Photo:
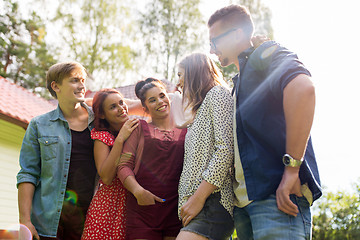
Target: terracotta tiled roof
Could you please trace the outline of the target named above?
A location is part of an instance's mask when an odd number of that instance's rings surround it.
[[[39,115],[55,109],[57,106],[52,104],[46,100],[32,93],[26,89],[15,84],[11,82],[0,76],[0,119],[6,120],[22,127],[26,128],[32,118]]]

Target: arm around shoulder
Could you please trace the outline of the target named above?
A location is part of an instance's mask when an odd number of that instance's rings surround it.
[[[149,116],[148,115],[144,110],[140,100],[126,99],[125,100],[125,101],[128,106],[129,115],[145,116]]]
[[[109,133],[105,131],[102,138],[106,138],[101,140],[99,139],[95,140],[94,147],[94,156],[97,169],[100,176],[103,182],[108,185],[112,183],[113,180],[116,175],[116,168],[119,164],[120,158],[123,148],[124,143],[134,130],[138,127],[139,121],[138,119],[128,119],[123,125],[121,129],[113,142],[112,148],[108,145],[113,136]]]
[[[143,141],[141,124],[139,124],[139,125],[131,134],[125,143],[122,149],[122,153],[120,155],[119,166],[118,164],[117,171],[117,176],[121,181],[124,184],[125,179],[129,176],[135,176],[134,169],[135,171],[136,161],[136,155],[138,154],[138,150],[140,143],[140,141]]]

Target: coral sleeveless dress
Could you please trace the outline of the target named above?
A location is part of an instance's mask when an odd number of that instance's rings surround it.
[[[126,214],[125,204],[127,191],[124,187],[119,179],[115,177],[110,185],[104,185],[100,179],[100,186],[93,198],[91,202],[87,213],[82,239],[85,240],[97,240],[101,239],[114,240],[121,240],[125,239],[125,225],[126,219],[125,212]],[[112,147],[116,138],[113,135],[106,131],[96,131],[94,128],[91,133],[91,139],[97,139],[103,142],[107,145]]]

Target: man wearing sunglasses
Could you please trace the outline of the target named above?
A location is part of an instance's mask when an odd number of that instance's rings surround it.
[[[310,133],[314,114],[315,102],[315,90],[309,72],[299,60],[295,54],[273,41],[267,41],[255,49],[251,42],[254,27],[250,14],[244,7],[237,5],[230,5],[215,12],[208,21],[211,53],[216,54],[222,66],[235,64],[239,72],[234,78],[234,87],[233,92],[235,104],[234,129],[235,174],[234,189],[236,199],[234,213],[235,225],[239,239],[311,239],[311,216],[310,207],[314,201],[321,196],[320,180],[311,140]]]

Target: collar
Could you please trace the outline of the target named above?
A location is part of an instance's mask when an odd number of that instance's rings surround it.
[[[251,47],[242,52],[240,54],[238,57],[238,61],[240,62],[241,60],[246,59],[250,56],[255,49],[254,47]]]
[[[61,109],[59,105],[59,103],[57,107],[54,111],[53,111],[50,117],[51,122],[52,121],[55,121],[59,119],[63,121],[66,121],[66,119],[65,119]]]
[[[237,73],[233,78],[232,76],[232,80],[234,84],[235,84],[235,83],[239,77],[239,73]]]
[[[232,96],[234,93],[236,88],[237,90],[238,86],[238,85],[240,81],[239,79],[240,77],[240,71],[244,68],[247,61],[249,57],[253,52],[256,49],[253,47],[251,47],[240,53],[239,57],[238,55],[239,68],[240,70],[232,79],[234,86],[232,92]]]
[[[241,53],[240,54],[238,57],[238,58],[240,69],[240,71],[246,62],[248,58],[253,52],[256,49],[253,47],[251,47],[247,49]],[[232,79],[233,82],[235,83],[239,77],[240,74],[238,72]]]
[[[249,57],[254,51],[256,49],[253,47],[251,47],[247,49],[241,53],[240,54],[238,57],[239,67],[240,71],[239,71],[240,73],[243,68],[244,68]],[[237,75],[236,77],[238,78],[239,76]]]
[[[54,110],[50,118],[51,121],[55,121],[59,119],[66,122],[67,121],[64,116],[60,107],[59,104],[58,104],[57,108]],[[94,118],[94,114],[91,108],[85,103],[80,103],[82,107],[83,107],[87,110],[88,114],[88,125],[93,122]]]

